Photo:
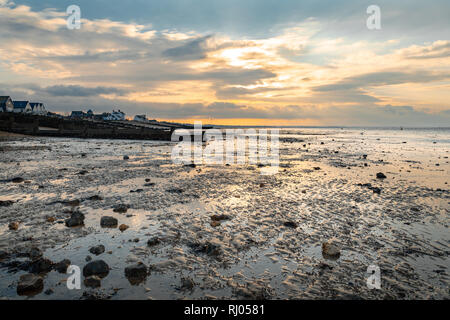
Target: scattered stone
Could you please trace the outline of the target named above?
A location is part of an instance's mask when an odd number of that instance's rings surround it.
[[[156,237],[154,237],[152,238],[147,241],[147,245],[150,246],[155,246],[161,243],[160,239]]]
[[[30,267],[30,272],[33,273],[37,274],[50,272],[53,268],[53,262],[48,259],[44,258],[40,258],[40,259],[33,261]]]
[[[65,220],[65,223],[67,227],[73,227],[85,225],[84,224],[85,215],[78,211],[72,213],[70,218]]]
[[[230,217],[227,215],[224,214],[220,215],[215,215],[211,216],[211,220],[215,221],[230,220]]]
[[[88,262],[92,260],[92,257],[88,255],[88,256],[85,257],[85,261]]]
[[[123,158],[123,160],[129,160],[129,156],[128,155],[124,155]]]
[[[50,295],[54,293],[54,290],[50,288],[48,289],[43,293],[46,295]]]
[[[322,169],[319,167],[314,167],[313,169],[317,171]]]
[[[180,194],[184,192],[184,190],[179,188],[174,188],[166,190],[167,192],[172,193]]]
[[[54,217],[47,217],[46,221],[50,223],[54,223],[56,220],[56,218]]]
[[[195,282],[190,277],[184,278],[185,277],[181,278],[181,283],[180,290],[189,290],[189,291],[193,290],[194,286],[195,286]]]
[[[101,278],[95,275],[93,275],[85,278],[84,283],[86,287],[95,288],[101,287]]]
[[[7,207],[12,205],[13,203],[14,205],[14,201],[8,200],[4,201],[0,201],[0,207]]]
[[[376,178],[379,179],[383,179],[387,178],[385,174],[380,172],[376,174]]]
[[[128,229],[130,227],[128,225],[122,224],[119,226],[119,230],[122,232]]]
[[[381,188],[375,187],[371,187],[373,188],[368,188],[371,189],[374,193],[378,194],[381,194]]]
[[[7,258],[9,254],[8,253],[8,252],[4,250],[0,250],[0,259],[2,259]]]
[[[101,219],[100,223],[101,227],[116,228],[118,224],[118,220],[116,218],[109,216],[103,216]]]
[[[90,248],[89,252],[96,255],[99,255],[105,252],[105,248],[104,246],[100,244],[100,245],[95,246]]]
[[[113,211],[119,213],[126,213],[128,209],[128,206],[124,204],[121,204],[114,206]]]
[[[136,264],[125,268],[125,275],[131,284],[134,285],[138,284],[145,280],[147,276],[148,272],[148,268],[147,267],[144,263],[140,262]]]
[[[71,261],[67,259],[65,259],[59,262],[54,265],[54,270],[55,270],[60,273],[64,273],[63,274],[67,273],[67,270],[70,265],[71,265]]]
[[[17,291],[18,295],[30,295],[38,293],[43,290],[43,279],[40,277],[33,274],[27,274],[20,276],[19,281],[17,288]]]
[[[84,266],[83,270],[83,274],[86,278],[87,277],[94,275],[98,276],[102,278],[106,277],[109,273],[109,266],[102,260],[97,260],[90,262]]]
[[[150,187],[155,186],[155,183],[151,182],[150,183],[146,183],[145,182],[144,187]]]
[[[78,172],[78,175],[84,175],[88,173],[88,171],[86,170],[82,170]]]
[[[104,199],[102,197],[98,195],[93,195],[95,196],[92,196],[88,198],[87,199],[87,200],[94,201],[100,201]]]
[[[293,228],[294,228],[294,229],[298,227],[298,224],[296,222],[292,221],[287,221],[282,224],[286,227]]]
[[[340,251],[339,247],[335,244],[331,242],[326,242],[322,244],[322,254],[324,258],[334,260],[338,259],[340,256]]]
[[[19,222],[11,222],[8,226],[9,230],[17,230],[19,227]]]
[[[134,190],[130,190],[130,193],[140,193],[144,191],[143,189],[138,189]]]
[[[14,183],[21,183],[25,181],[22,177],[15,177],[14,179],[13,177],[10,181]]]
[[[218,221],[211,221],[210,224],[212,227],[216,227],[220,226],[221,223]]]

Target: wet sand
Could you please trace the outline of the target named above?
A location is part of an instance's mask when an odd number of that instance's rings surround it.
[[[255,165],[209,166],[191,167],[173,164],[170,157],[172,144],[159,142],[90,140],[27,137],[12,137],[0,143],[2,169],[0,173],[0,249],[5,253],[0,261],[0,297],[7,299],[182,299],[449,299],[450,236],[448,230],[450,207],[449,176],[450,130],[284,129],[280,141],[280,169],[277,175],[263,176]],[[19,296],[16,291],[20,276],[30,272],[30,248],[40,248],[44,257],[55,263],[67,258],[82,269],[87,264],[86,257],[104,260],[111,269],[97,290],[88,288],[82,283],[81,290],[68,290],[65,281],[68,276],[53,270],[39,274],[44,279],[44,288],[30,295]],[[141,282],[129,281],[124,268],[142,261],[151,271]],[[378,265],[381,270],[381,290],[368,290],[366,283],[368,265]],[[338,260],[322,256],[322,244],[333,239],[341,251]],[[117,228],[101,228],[101,216],[111,216],[130,227],[123,232]],[[64,223],[75,210],[85,214],[84,226],[68,228]],[[89,252],[90,247],[103,244],[106,251],[97,256]],[[126,213],[113,212],[113,208],[121,204],[129,206]],[[8,230],[11,222],[19,222],[18,230]],[[227,215],[215,224],[212,215]],[[376,179],[377,172],[385,173],[387,179]],[[159,239],[149,247],[148,239]],[[10,180],[17,177],[24,179],[15,183]]]

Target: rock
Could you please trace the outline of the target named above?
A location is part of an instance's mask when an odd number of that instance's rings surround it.
[[[100,223],[101,227],[116,228],[118,224],[118,220],[116,218],[109,216],[103,216],[101,219]]]
[[[52,223],[56,221],[56,218],[54,217],[47,217],[46,220],[47,222]]]
[[[8,200],[4,201],[0,201],[0,207],[7,207],[12,205],[13,203],[14,205],[14,201]]]
[[[113,211],[119,213],[126,213],[128,209],[128,206],[123,204],[119,204],[119,205],[114,206]]]
[[[381,194],[381,189],[377,187],[372,187],[371,189],[374,193],[379,194]]]
[[[282,224],[286,227],[293,228],[294,228],[294,229],[298,227],[298,224],[295,222],[291,221],[287,221]]]
[[[87,200],[94,201],[100,201],[104,199],[102,197],[98,195],[93,195],[95,196],[92,196],[88,198],[87,199]]]
[[[129,160],[129,156],[128,155],[124,155],[123,158],[123,160]]]
[[[340,256],[340,251],[339,247],[335,244],[331,242],[326,242],[322,244],[322,254],[324,258],[334,260],[338,259]]]
[[[4,250],[0,250],[0,259],[2,259],[7,258],[9,254],[8,253],[8,252]]]
[[[322,169],[319,167],[314,167],[313,169],[317,171]]]
[[[211,220],[215,221],[230,220],[230,217],[227,215],[221,214],[223,215],[215,215],[211,216]]]
[[[70,265],[71,265],[71,261],[67,259],[65,259],[59,262],[54,265],[54,270],[55,270],[60,273],[64,273],[63,274],[67,273],[67,270]]]
[[[376,178],[379,179],[383,179],[387,178],[385,174],[380,172],[376,174]]]
[[[10,181],[14,183],[21,183],[25,181],[22,177],[16,177],[10,180]]]
[[[101,287],[101,278],[95,275],[91,276],[89,276],[85,278],[84,283],[86,287],[95,288]]]
[[[91,253],[97,255],[99,255],[105,252],[105,247],[102,245],[96,245],[98,246],[91,247],[89,251]]]
[[[92,257],[88,255],[88,256],[85,257],[85,261],[88,262],[92,260]]]
[[[148,270],[147,266],[143,263],[142,262],[138,262],[138,263],[131,266],[126,267],[125,270],[125,276],[128,278],[144,278],[147,276]]]
[[[166,190],[166,191],[170,193],[180,194],[184,192],[184,190],[179,188],[174,188]]]
[[[181,278],[181,283],[180,290],[193,290],[195,283],[191,278],[187,277],[188,278]]]
[[[160,239],[156,237],[154,237],[152,238],[147,241],[147,245],[150,246],[155,246],[161,243]]]
[[[128,229],[130,227],[128,225],[122,224],[119,226],[119,230],[122,232]]]
[[[65,225],[68,227],[73,227],[85,225],[84,224],[85,215],[80,212],[77,211],[72,213],[70,218],[65,220]]]
[[[98,276],[102,278],[106,277],[109,273],[109,266],[102,260],[97,260],[90,262],[84,266],[83,270],[83,274],[86,278],[87,277],[94,275]]]
[[[54,293],[54,290],[50,288],[48,289],[43,293],[46,295],[50,295]]]
[[[33,261],[30,267],[30,272],[35,274],[44,273],[50,272],[53,268],[53,262],[48,259],[44,258],[40,258],[40,259]]]
[[[40,277],[33,274],[27,274],[20,276],[19,281],[17,288],[17,291],[18,295],[30,295],[38,293],[43,290],[43,279]]]
[[[220,226],[221,223],[218,221],[211,221],[210,224],[213,228],[214,227]]]
[[[8,226],[9,230],[13,230],[13,231],[18,229],[19,227],[19,222],[11,222]]]

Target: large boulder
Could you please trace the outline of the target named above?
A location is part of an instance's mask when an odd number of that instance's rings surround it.
[[[74,227],[84,225],[84,223],[85,215],[80,212],[77,211],[72,213],[70,218],[65,220],[65,223],[67,227]]]
[[[98,246],[91,247],[89,251],[91,253],[97,255],[99,255],[105,252],[105,247],[102,245],[96,245]]]
[[[66,273],[68,268],[71,264],[71,261],[67,259],[65,259],[59,262],[54,265],[54,268],[57,272],[65,274]]]
[[[126,277],[133,286],[142,282],[146,279],[148,273],[148,269],[146,265],[142,262],[138,262],[138,263],[131,266],[126,267],[125,270],[125,275]]]
[[[18,282],[17,291],[18,295],[31,295],[36,294],[42,291],[44,286],[43,283],[43,279],[40,277],[33,274],[25,274],[20,277]]]
[[[98,276],[102,278],[106,277],[109,273],[109,266],[102,260],[97,260],[90,262],[84,266],[83,270],[83,274],[86,278],[87,277],[94,275]]]
[[[330,241],[322,244],[322,254],[324,258],[332,260],[337,260],[340,256],[340,250],[338,246],[334,242],[330,242]]]
[[[37,274],[50,272],[53,268],[53,262],[48,259],[44,258],[40,258],[32,262],[30,268],[30,272],[33,273]]]
[[[103,216],[100,221],[100,223],[101,227],[110,228],[116,228],[118,224],[118,220],[116,218],[109,216]]]

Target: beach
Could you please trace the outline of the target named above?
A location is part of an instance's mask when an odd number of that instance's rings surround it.
[[[34,137],[0,135],[0,298],[5,299],[386,299],[449,299],[450,236],[448,231],[450,207],[449,177],[450,129],[348,128],[285,128],[280,130],[280,166],[277,174],[263,176],[258,165],[244,164],[187,166],[173,163],[171,158],[172,142]],[[97,288],[87,287],[82,280],[81,289],[68,290],[66,283],[68,275],[57,270],[56,265],[66,259],[82,270],[90,261],[103,260],[110,269]],[[31,294],[21,295],[17,291],[20,276],[33,272],[43,279],[43,288]],[[368,266],[379,266],[381,289],[370,289],[367,285]],[[130,277],[126,268],[141,263],[150,271],[144,277]],[[333,243],[340,251],[331,257],[323,254],[323,243]],[[84,217],[83,225],[68,227],[66,221],[79,213]],[[118,219],[109,227],[101,227],[101,219],[106,216]],[[51,266],[45,267],[34,263],[40,259]],[[100,245],[105,248],[99,251],[90,249]],[[376,177],[381,172],[386,178]]]

